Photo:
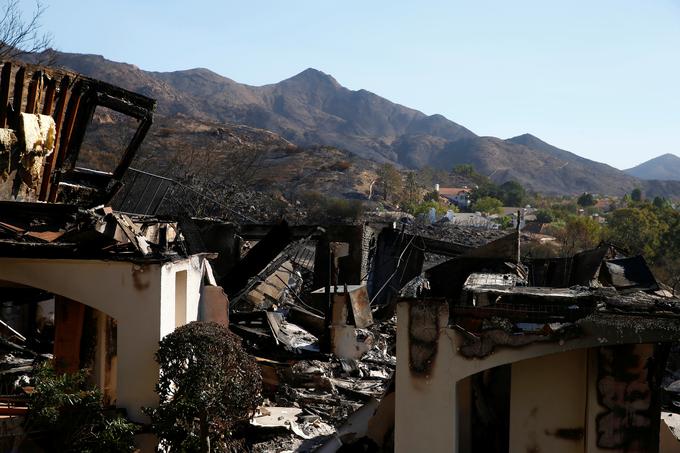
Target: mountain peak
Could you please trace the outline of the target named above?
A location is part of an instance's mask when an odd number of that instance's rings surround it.
[[[667,153],[651,159],[632,168],[623,171],[638,178],[648,180],[652,179],[659,180],[680,180],[680,158],[674,154],[670,153]]]
[[[527,133],[507,139],[507,141],[519,144],[527,145],[532,144],[547,144],[546,142],[535,136],[529,133]]]
[[[299,73],[282,82],[290,81],[294,81],[307,83],[322,84],[329,84],[336,87],[340,87],[340,85],[334,77],[321,71],[310,67]]]

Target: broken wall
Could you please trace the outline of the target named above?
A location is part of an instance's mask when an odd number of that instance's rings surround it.
[[[493,353],[480,358],[468,358],[460,352],[470,334],[448,323],[449,312],[447,300],[426,299],[422,300],[402,300],[397,307],[397,351],[395,433],[395,452],[419,451],[425,438],[430,452],[466,451],[459,442],[470,442],[471,436],[459,430],[472,427],[464,422],[469,416],[474,400],[465,396],[472,393],[469,377],[488,369],[509,364],[522,367],[521,361],[546,357],[555,353],[554,360],[580,361],[577,355],[590,348],[600,349],[606,358],[608,349],[619,344],[640,344],[627,353],[625,347],[614,352],[616,367],[601,361],[606,374],[598,374],[598,356],[589,355],[586,380],[587,392],[583,396],[587,410],[583,415],[586,443],[584,452],[615,452],[656,451],[648,448],[659,433],[657,400],[660,381],[648,380],[656,373],[648,374],[642,370],[659,370],[657,366],[665,362],[663,347],[654,343],[677,341],[677,320],[663,319],[670,324],[665,328],[647,329],[608,323],[604,319],[590,318],[579,321],[580,335],[566,339],[550,341],[538,341],[530,339],[523,345],[497,347]],[[533,439],[536,443],[557,441],[557,437],[578,437],[578,425],[565,418],[550,426],[537,426],[532,431],[528,425],[511,428],[515,444],[527,446]],[[514,383],[511,398],[511,411],[518,410],[515,416],[528,420],[532,407],[519,410],[513,407],[513,400],[530,391],[548,392],[543,386],[550,384],[545,379],[551,371],[542,366],[534,366],[535,372],[524,371],[522,375],[529,375],[531,382],[519,387],[519,382]],[[567,393],[578,394],[582,385],[582,367],[571,366],[557,380],[568,384]],[[633,445],[614,428],[627,425],[638,429],[639,445]],[[562,406],[552,404],[550,400],[560,401],[560,385],[553,389],[555,394],[541,403],[543,408],[551,406],[561,410]],[[602,435],[612,433],[614,444],[610,447],[598,446],[598,432],[600,445],[608,438]],[[561,436],[537,436],[541,428]],[[606,425],[610,412],[619,417]],[[646,348],[661,348],[652,357]],[[575,414],[578,406],[566,405]],[[573,356],[564,355],[570,351],[577,351]],[[537,451],[523,448],[518,451]],[[523,398],[533,402],[532,396]]]
[[[60,295],[97,309],[116,319],[117,323],[117,390],[116,394],[118,406],[127,409],[129,417],[134,421],[147,421],[141,407],[156,406],[158,399],[153,387],[157,384],[159,370],[154,358],[160,340],[178,326],[197,319],[202,277],[202,257],[192,257],[187,259],[163,263],[138,263],[92,260],[9,258],[0,258],[0,280],[31,286]],[[178,284],[177,275],[186,272],[183,284]]]

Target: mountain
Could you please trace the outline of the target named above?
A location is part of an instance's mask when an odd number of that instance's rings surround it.
[[[644,180],[657,180],[680,181],[680,157],[673,154],[664,154],[624,171],[628,174]]]
[[[493,137],[480,137],[464,127],[440,115],[429,115],[392,102],[366,90],[349,90],[329,75],[311,68],[278,83],[260,86],[242,84],[203,68],[169,72],[148,72],[129,64],[113,62],[101,56],[63,53],[56,53],[57,63],[72,70],[148,95],[158,100],[158,117],[163,118],[183,118],[215,124],[243,125],[276,133],[289,142],[307,149],[320,149],[317,145],[327,145],[347,150],[360,157],[375,162],[392,162],[407,169],[428,166],[449,169],[460,163],[470,163],[497,182],[515,179],[531,190],[552,194],[578,194],[584,192],[619,195],[639,186],[668,194],[680,195],[680,183],[648,184],[613,167],[586,159],[551,145],[530,134],[525,134],[505,140]]]
[[[328,145],[339,147],[376,161],[395,160],[390,144],[405,134],[421,134],[454,140],[476,136],[472,132],[440,115],[428,116],[418,111],[391,102],[365,90],[352,91],[342,86],[330,75],[311,68],[278,83],[257,87],[241,84],[203,68],[163,73],[143,71],[133,65],[109,61],[101,56],[66,53],[57,53],[56,58],[58,64],[86,75],[110,82],[158,99],[158,114],[173,115],[179,113],[196,118],[247,125],[276,132],[288,140],[303,146]]]
[[[410,166],[430,165],[441,168],[452,168],[455,164],[469,163],[474,165],[478,172],[485,174],[495,181],[500,182],[515,180],[531,190],[548,194],[579,194],[585,191],[603,194],[619,194],[627,192],[639,184],[636,179],[608,165],[592,161],[555,147],[529,134],[525,134],[505,140],[493,137],[474,137],[454,141],[413,136],[401,139],[394,145],[400,161]]]

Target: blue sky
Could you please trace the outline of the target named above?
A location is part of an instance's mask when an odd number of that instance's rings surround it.
[[[363,88],[394,101],[430,114],[439,113],[479,134],[505,138],[529,132],[561,148],[624,169],[666,152],[680,155],[680,0],[516,1],[355,1],[307,0],[195,1],[119,0],[112,2],[87,2],[71,0],[44,0],[49,7],[44,19],[44,28],[53,34],[55,47],[63,51],[101,54],[112,60],[129,62],[147,70],[169,71],[202,66],[240,82],[255,85],[277,82],[312,66],[332,75],[342,84],[352,89]]]

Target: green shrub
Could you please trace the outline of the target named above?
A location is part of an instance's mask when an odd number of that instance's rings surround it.
[[[134,441],[135,425],[129,422],[119,415],[114,413],[109,415],[105,413],[100,390],[87,384],[88,373],[84,371],[70,374],[57,374],[49,363],[38,366],[34,380],[35,387],[28,404],[29,409],[25,422],[24,427],[31,437],[48,452],[94,452],[101,453],[130,452],[134,450]]]
[[[145,409],[152,419],[152,428],[161,440],[161,446],[171,451],[192,452],[226,452],[237,444],[230,436],[237,424],[251,418],[261,401],[262,378],[258,366],[242,347],[240,338],[221,325],[213,322],[193,322],[178,328],[161,341],[155,358],[160,366],[160,378],[156,389],[160,399],[158,408]]]
[[[457,207],[440,201],[425,201],[418,204],[412,205],[408,205],[404,206],[405,211],[417,217],[420,214],[428,214],[431,208],[435,208],[436,213],[439,217],[444,214],[449,210],[456,212],[458,212]]]

